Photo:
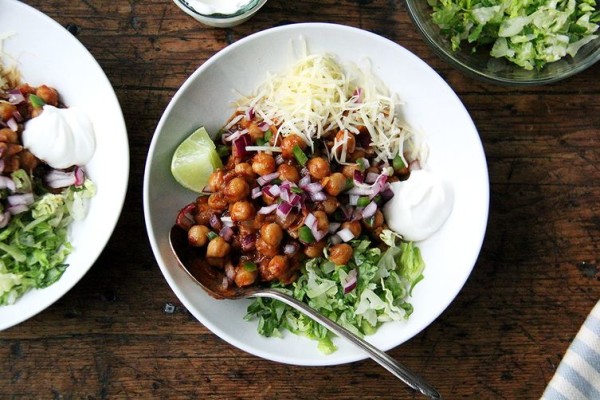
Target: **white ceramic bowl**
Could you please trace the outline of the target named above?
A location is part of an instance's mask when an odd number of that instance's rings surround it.
[[[11,32],[15,34],[4,41],[3,51],[16,59],[24,81],[34,85],[47,84],[56,88],[67,106],[76,106],[84,111],[92,120],[96,134],[97,148],[94,157],[85,168],[97,187],[97,194],[91,201],[88,215],[85,220],[72,224],[69,236],[75,250],[65,260],[69,265],[59,281],[47,288],[28,292],[13,305],[0,306],[0,331],[21,322],[42,311],[61,297],[77,283],[93,265],[111,236],[121,212],[127,187],[129,168],[129,152],[126,128],[120,106],[110,83],[98,63],[80,42],[63,27],[47,16],[25,4],[14,0],[1,0],[0,5],[0,33]]]
[[[268,0],[251,0],[248,5],[233,13],[229,14],[205,14],[194,8],[193,2],[182,0],[174,0],[174,3],[184,12],[198,21],[209,26],[223,28],[237,26],[249,20]]]
[[[439,75],[417,57],[397,44],[369,32],[345,26],[315,23],[290,25],[263,31],[236,42],[214,56],[193,73],[176,94],[165,111],[157,127],[148,154],[144,180],[144,209],[148,235],[157,261],[167,281],[180,300],[196,318],[212,331],[231,344],[260,357],[285,363],[304,365],[328,365],[350,362],[365,358],[365,354],[341,339],[335,339],[339,349],[331,355],[320,354],[316,342],[288,333],[282,339],[261,337],[256,331],[256,322],[243,321],[249,301],[214,300],[195,284],[179,267],[169,247],[168,235],[179,209],[194,199],[196,195],[180,187],[170,175],[170,160],[177,145],[201,124],[211,132],[216,132],[233,112],[231,104],[240,94],[250,94],[266,77],[266,72],[278,72],[295,60],[290,57],[291,49],[305,41],[311,53],[329,52],[343,62],[355,61],[366,56],[371,60],[374,73],[385,81],[392,91],[398,93],[405,104],[403,114],[413,127],[424,132],[430,148],[428,167],[453,186],[455,198],[454,209],[446,224],[433,236],[419,244],[426,262],[425,279],[416,286],[411,301],[415,310],[407,321],[385,324],[367,340],[385,351],[413,337],[434,321],[449,305],[463,286],[477,259],[487,223],[489,188],[485,157],[477,131],[469,115],[455,94]]]

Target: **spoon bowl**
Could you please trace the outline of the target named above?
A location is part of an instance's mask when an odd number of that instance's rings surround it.
[[[169,239],[170,245],[179,265],[189,276],[193,281],[201,287],[212,297],[220,300],[227,299],[231,300],[244,298],[261,297],[273,298],[293,307],[324,326],[334,333],[348,340],[367,353],[369,357],[386,369],[413,389],[432,399],[441,399],[439,392],[432,386],[407,368],[385,353],[340,325],[324,316],[305,304],[293,297],[275,289],[259,286],[239,287],[229,284],[225,284],[227,278],[223,270],[213,267],[204,261],[204,257],[188,244],[186,231],[177,225],[171,227]]]

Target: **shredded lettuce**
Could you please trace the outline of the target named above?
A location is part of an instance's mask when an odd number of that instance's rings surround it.
[[[600,12],[597,8],[596,0],[427,0],[433,9],[432,19],[440,27],[441,33],[450,39],[453,50],[457,50],[466,43],[472,46],[472,51],[477,51],[479,47],[491,48],[490,55],[497,58],[505,58],[527,70],[540,69],[548,63],[557,61],[568,55],[574,57],[581,47],[598,37],[597,33],[600,21]]]
[[[415,285],[422,279],[425,266],[419,250],[413,243],[401,242],[397,245],[395,236],[388,235],[392,245],[384,251],[374,246],[367,240],[354,240],[350,242],[354,249],[353,259],[346,265],[337,267],[325,258],[310,259],[304,264],[302,274],[298,280],[291,285],[286,287],[279,284],[274,284],[278,289],[292,295],[357,335],[361,336],[374,334],[381,324],[388,321],[398,321],[406,319],[412,314],[413,308],[409,301],[410,294]],[[317,340],[319,349],[326,354],[334,352],[336,347],[332,339],[334,335],[325,328],[291,307],[273,299],[259,298],[253,301],[248,308],[246,320],[258,320],[258,333],[268,337],[281,337],[285,330]],[[358,270],[356,287],[345,295],[343,285],[347,276],[353,268]]]
[[[95,195],[95,185],[87,178],[84,185],[78,188],[70,186],[58,194],[46,193],[37,197],[28,211],[14,216],[5,228],[0,229],[0,305],[12,304],[23,294],[33,288],[44,288],[54,283],[60,278],[67,267],[65,260],[72,250],[72,246],[68,241],[68,226],[73,221],[85,218],[87,200]],[[31,182],[26,174],[19,173],[12,175],[19,189],[31,189]]]

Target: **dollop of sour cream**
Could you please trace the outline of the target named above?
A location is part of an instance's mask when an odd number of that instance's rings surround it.
[[[81,166],[87,164],[91,159],[95,151],[96,144],[94,131],[92,122],[86,114],[76,107],[64,108],[59,108],[49,105],[44,105],[42,113],[26,123],[22,137],[23,145],[34,155],[55,169],[63,169],[76,165]]]
[[[208,15],[215,14],[224,14],[226,15],[233,14],[246,7],[253,0],[188,0],[187,2],[193,9],[202,14]]]
[[[445,182],[441,180],[438,176],[427,170],[414,170],[406,181],[392,182],[390,186],[394,195],[383,207],[384,216],[389,228],[393,231],[403,236],[406,241],[420,241],[429,237],[441,227],[450,215],[453,208],[454,198],[452,188]]]

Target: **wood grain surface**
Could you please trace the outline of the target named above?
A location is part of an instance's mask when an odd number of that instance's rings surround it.
[[[169,0],[25,0],[72,31],[99,62],[114,87],[126,118],[131,152],[130,184],[123,212],[112,238],[92,270],[64,297],[36,317],[0,333],[0,399],[71,399],[170,398],[192,399],[406,399],[421,398],[370,360],[332,367],[298,367],[266,361],[236,349],[211,333],[188,313],[163,279],[146,238],[142,202],[143,169],[148,148],[160,115],[180,85],[200,65],[222,48],[248,35],[270,27],[297,22],[335,22],[373,31],[409,49],[434,68],[454,89],[471,114],[483,141],[489,168],[491,198],[489,224],[482,251],[473,272],[459,296],[435,322],[415,338],[388,352],[434,384],[447,399],[539,399],[573,337],[600,295],[598,260],[600,231],[600,63],[572,78],[552,85],[517,89],[484,83],[469,78],[439,59],[426,45],[410,21],[404,2],[395,0],[294,1],[270,0],[253,19],[236,28],[220,29],[205,27],[183,13]]]

